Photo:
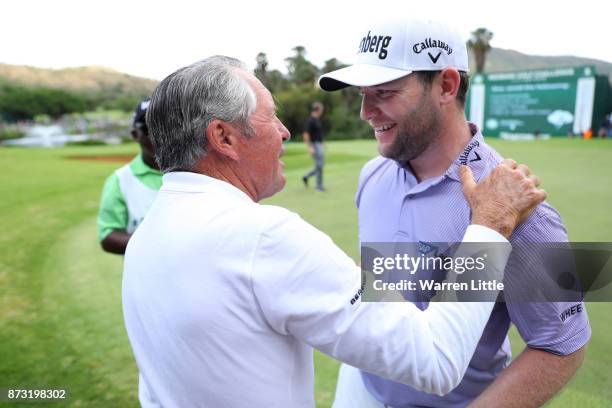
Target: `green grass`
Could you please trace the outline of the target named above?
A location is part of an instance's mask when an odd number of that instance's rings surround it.
[[[2,230],[0,237],[0,387],[19,386],[69,387],[71,396],[68,405],[86,407],[137,406],[137,374],[123,325],[120,295],[122,258],[103,253],[96,242],[95,221],[100,190],[104,179],[119,164],[104,162],[87,162],[65,159],[69,155],[104,155],[135,154],[135,144],[113,147],[85,146],[49,150],[8,148],[0,149],[0,162],[4,166],[0,178],[0,223]],[[560,210],[572,239],[578,241],[612,241],[612,182],[612,143],[607,141],[553,140],[518,143],[496,141],[492,143],[502,154],[526,162],[541,177],[550,197],[549,201]],[[300,179],[303,172],[311,163],[302,145],[289,144],[286,156],[288,184],[284,191],[266,202],[287,206],[330,235],[338,245],[355,258],[358,253],[356,214],[353,201],[359,169],[376,151],[373,141],[329,142],[325,177],[328,192],[323,194],[304,189]],[[550,405],[554,407],[571,407],[576,406],[603,407],[612,405],[612,358],[607,348],[612,342],[612,322],[609,303],[588,305],[593,332],[586,361],[576,377]],[[329,407],[333,399],[337,370],[337,362],[316,353],[316,394],[318,406]],[[523,346],[515,331],[511,333],[514,352],[518,353]]]

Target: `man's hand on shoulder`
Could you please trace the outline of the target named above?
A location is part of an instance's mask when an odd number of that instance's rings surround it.
[[[464,194],[472,211],[472,223],[484,226],[493,229],[508,238],[516,227],[529,216],[536,206],[545,200],[547,196],[546,192],[538,187],[540,183],[539,178],[531,173],[528,167],[523,164],[517,164],[513,159],[506,159],[494,169],[492,173],[478,183],[475,182],[471,169],[466,166],[461,166],[460,173]]]

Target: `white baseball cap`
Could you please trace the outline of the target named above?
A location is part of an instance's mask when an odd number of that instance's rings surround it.
[[[323,75],[319,78],[319,86],[326,91],[333,91],[342,89],[349,86],[372,86],[382,84],[405,76],[415,71],[436,71],[451,67],[464,72],[468,72],[468,57],[466,43],[458,32],[443,24],[430,21],[402,20],[392,20],[379,23],[372,24],[364,30],[359,40],[356,62],[352,65]]]

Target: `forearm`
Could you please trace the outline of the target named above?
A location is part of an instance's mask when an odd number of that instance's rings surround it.
[[[101,241],[101,246],[106,252],[123,255],[124,254],[129,240],[132,235],[124,231],[114,230]]]
[[[304,143],[308,146],[310,146],[311,142],[310,134],[307,132],[303,132],[303,137]]]
[[[347,331],[332,343],[323,344],[309,343],[324,352],[353,366],[383,377],[412,386],[419,390],[439,395],[447,394],[459,384],[464,375],[493,307],[494,302],[434,302],[424,311],[419,311],[413,304],[399,303],[363,303]],[[512,247],[500,235],[477,226],[470,226],[463,239],[464,243],[482,242],[477,246],[489,254],[487,269],[499,280],[503,279],[503,272]],[[457,252],[465,251],[462,246]],[[495,245],[486,243],[493,240]]]
[[[584,358],[584,347],[569,355],[560,356],[536,349],[526,348],[522,352],[479,397],[470,404],[470,408],[489,407],[493,406],[503,408],[522,407],[520,408],[540,407],[550,399],[571,379],[582,363]]]

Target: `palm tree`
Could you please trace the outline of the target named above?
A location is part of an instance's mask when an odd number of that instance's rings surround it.
[[[493,37],[493,33],[486,28],[481,27],[471,33],[471,37],[467,43],[468,47],[474,52],[474,56],[476,61],[476,73],[482,73],[484,69],[486,59],[486,55],[491,48],[490,42]]]

